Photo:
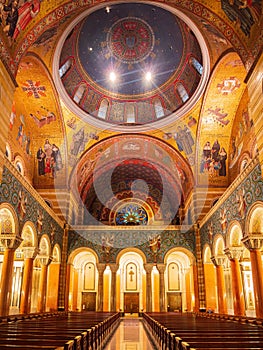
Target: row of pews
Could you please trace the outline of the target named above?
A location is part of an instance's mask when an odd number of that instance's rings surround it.
[[[263,331],[262,320],[258,320],[244,317],[232,317],[228,318],[217,316],[214,314],[209,315],[205,313],[165,313],[165,312],[153,313],[144,313],[143,317],[145,321],[145,325],[152,338],[162,350],[221,350],[226,349],[237,350],[263,350]]]
[[[119,323],[120,317],[120,313],[100,312],[56,312],[58,313],[35,314],[10,316],[0,319],[0,349],[27,350],[41,349],[50,350],[94,350],[102,347],[115,330]]]
[[[246,324],[252,324],[256,325],[263,326],[263,320],[262,318],[258,318],[240,315],[221,314],[217,313],[199,312],[197,312],[196,315],[197,316],[201,317],[214,319],[221,320],[238,322]]]

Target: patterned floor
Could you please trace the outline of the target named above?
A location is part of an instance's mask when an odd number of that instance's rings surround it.
[[[127,316],[121,320],[120,324],[115,333],[108,343],[104,348],[104,350],[154,350],[156,349],[147,336],[147,334],[143,326],[142,320],[138,318],[132,317],[127,317]]]

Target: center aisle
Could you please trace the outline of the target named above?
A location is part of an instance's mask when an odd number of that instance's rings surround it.
[[[121,319],[119,326],[112,337],[103,349],[106,350],[155,350],[157,349],[152,343],[148,337],[143,325],[143,320],[140,318],[130,318],[126,317]]]

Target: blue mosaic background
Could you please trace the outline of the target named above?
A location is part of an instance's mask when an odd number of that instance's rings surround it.
[[[42,212],[43,216],[43,223],[41,232],[38,233],[38,239],[40,239],[42,234],[46,234],[49,236],[52,246],[57,243],[58,243],[62,249],[63,230],[64,231],[56,221],[52,217],[23,186],[20,182],[8,169],[9,168],[4,167],[3,169],[2,182],[0,186],[0,203],[6,202],[12,205],[18,216],[19,220],[19,232],[21,232],[24,224],[27,221],[31,221],[37,228],[38,211]],[[27,199],[26,212],[22,220],[18,210],[19,204],[19,193],[24,191],[24,195]],[[51,236],[52,226],[55,232],[53,240]]]
[[[225,238],[227,230],[223,232],[220,222],[220,216],[221,210],[225,208],[226,212],[227,224],[227,228],[229,225],[234,220],[239,222],[243,231],[247,214],[252,204],[256,201],[263,201],[263,182],[262,178],[260,165],[257,165],[253,170],[227,199],[224,203],[212,216],[200,230],[201,239],[201,243],[202,247],[207,243],[211,243],[209,236],[209,228],[212,222],[213,232],[213,238],[217,234],[221,234]],[[244,198],[246,206],[245,216],[246,217],[242,218],[238,210],[239,203],[237,199],[238,193],[244,190]]]
[[[69,253],[73,251],[74,249],[82,247],[88,247],[94,250],[98,255],[100,262],[115,262],[118,254],[124,249],[129,247],[140,249],[145,255],[148,262],[163,262],[165,254],[171,249],[177,247],[182,247],[190,251],[195,255],[195,236],[194,231],[190,231],[184,232],[171,230],[159,231],[153,229],[152,231],[141,231],[137,228],[133,230],[113,231],[100,231],[92,232],[84,230],[78,233],[72,230],[69,233]],[[160,235],[160,248],[155,257],[150,248],[149,241],[149,237],[157,236]],[[112,246],[108,255],[106,254],[102,244],[104,237],[112,238]]]

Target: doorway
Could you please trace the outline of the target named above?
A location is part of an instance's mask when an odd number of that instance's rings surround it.
[[[130,313],[130,314],[134,313],[138,313],[139,311],[139,293],[124,293],[124,312],[126,313]]]
[[[167,293],[167,305],[168,311],[182,312],[182,297],[181,293],[177,292],[179,293]]]
[[[95,311],[96,309],[96,292],[83,292],[82,295],[82,310],[89,311]]]

